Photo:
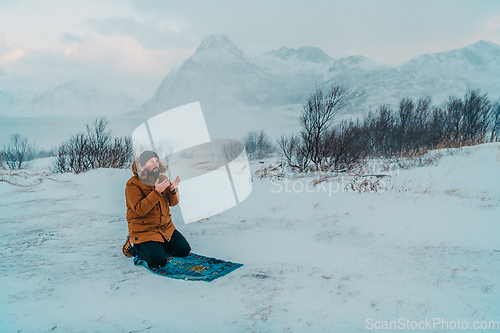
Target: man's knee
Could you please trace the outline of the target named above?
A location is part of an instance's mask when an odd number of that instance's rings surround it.
[[[138,248],[136,251],[141,259],[145,259],[149,266],[150,267],[155,267],[164,266],[167,262],[165,253],[163,252],[162,243],[149,241],[141,244],[137,244]]]
[[[164,266],[166,263],[167,262],[166,257],[149,256],[149,260],[148,265],[153,268],[158,268],[156,267]]]
[[[191,250],[191,249],[190,245],[186,243],[186,244],[183,248],[178,251],[177,256],[181,257],[185,257],[188,256]]]

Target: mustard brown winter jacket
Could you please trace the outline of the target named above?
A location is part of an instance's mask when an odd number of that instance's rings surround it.
[[[154,175],[148,175],[147,171],[142,167],[137,156],[132,165],[132,171],[135,175],[129,179],[126,184],[125,192],[127,211],[126,215],[130,239],[131,243],[137,244],[150,241],[164,242],[163,237],[169,242],[175,229],[176,229],[172,221],[169,207],[177,205],[180,200],[179,190],[177,187],[173,195],[168,187],[161,193],[156,190],[154,184]],[[163,173],[167,170],[167,166],[160,161],[159,166],[159,181],[161,182],[167,178]]]

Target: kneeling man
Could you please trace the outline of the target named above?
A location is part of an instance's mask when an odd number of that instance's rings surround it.
[[[150,268],[154,268],[165,265],[167,254],[184,257],[190,253],[191,247],[185,238],[175,227],[172,221],[169,207],[177,205],[180,200],[179,191],[177,187],[180,181],[178,176],[172,183],[163,173],[167,170],[167,166],[161,162],[155,152],[147,150],[133,161],[132,168],[134,176],[130,178],[126,184],[125,192],[127,211],[126,216],[128,224],[129,235],[122,251],[128,257],[137,256],[147,262]]]

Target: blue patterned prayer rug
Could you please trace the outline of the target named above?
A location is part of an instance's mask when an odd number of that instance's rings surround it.
[[[209,282],[217,278],[225,275],[244,265],[201,255],[191,252],[185,257],[172,256],[167,254],[167,261],[166,265],[156,268],[150,268],[145,260],[134,257],[134,264],[143,266],[156,274],[173,278],[194,281],[205,281]]]

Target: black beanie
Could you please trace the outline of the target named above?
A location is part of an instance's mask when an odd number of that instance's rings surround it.
[[[140,155],[139,159],[141,166],[144,166],[150,159],[154,157],[158,158],[158,156],[155,152],[150,150],[146,150]]]

